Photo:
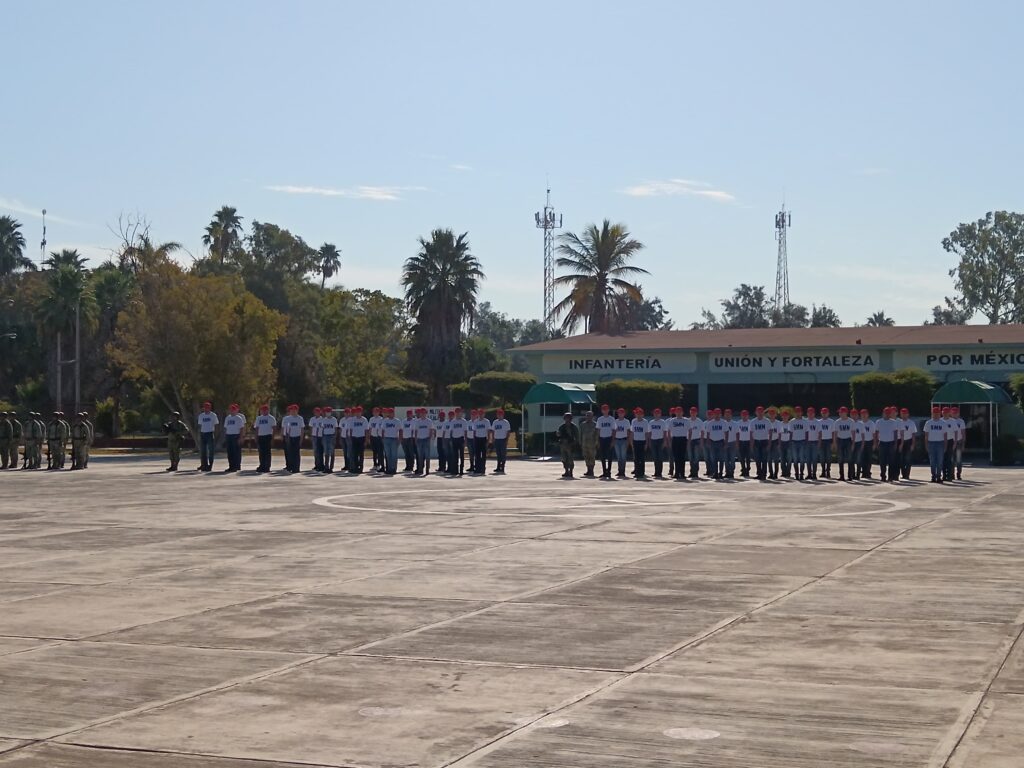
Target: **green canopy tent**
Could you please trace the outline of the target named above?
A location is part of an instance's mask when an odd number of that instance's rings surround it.
[[[998,431],[998,406],[1013,402],[1008,393],[1000,387],[983,382],[968,380],[950,381],[942,386],[935,394],[932,399],[932,405],[987,405],[989,420],[989,450],[990,462],[993,458],[994,439]]]
[[[539,411],[539,422],[540,430],[543,435],[543,451],[546,455],[546,437],[548,430],[545,422],[548,406],[558,406],[558,416],[568,411],[578,410],[582,407],[593,405],[594,401],[595,386],[591,384],[548,382],[541,382],[531,387],[523,398],[523,410],[527,417],[523,422],[521,443],[525,448],[525,437],[527,422],[530,421],[530,432],[536,431],[530,415],[531,411]],[[527,409],[531,404],[535,409]]]

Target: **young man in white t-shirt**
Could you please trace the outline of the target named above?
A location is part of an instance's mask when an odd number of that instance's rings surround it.
[[[372,407],[371,416],[368,421],[369,425],[369,432],[373,461],[373,471],[377,472],[384,470],[383,446],[380,428],[383,418],[380,407]]]
[[[390,407],[383,409],[380,427],[382,442],[382,449],[384,457],[384,474],[392,476],[397,473],[398,448],[402,430],[402,422],[395,417],[395,409]]]
[[[743,408],[740,414],[740,420],[734,423],[734,430],[737,434],[737,444],[738,458],[740,469],[740,475],[744,478],[749,478],[750,474],[752,455],[752,450],[751,446],[752,440],[751,423],[749,411]]]
[[[365,418],[362,406],[356,406],[348,423],[347,432],[351,447],[351,454],[349,472],[356,474],[362,474],[364,467],[364,459],[366,439],[370,429],[369,421]]]
[[[277,419],[269,413],[269,405],[265,404],[260,406],[259,413],[254,420],[252,428],[256,433],[259,462],[257,473],[266,473],[271,471],[272,447],[274,431],[277,426]]]
[[[617,411],[617,417],[615,421],[614,436],[614,447],[617,465],[617,469],[616,478],[626,478],[626,465],[631,428],[631,423],[626,417],[626,410],[620,407]]]
[[[783,410],[780,418],[774,424],[778,446],[778,454],[781,458],[781,477],[790,478],[792,474],[793,457],[792,442],[793,433],[791,428],[792,420],[791,411]]]
[[[872,475],[873,451],[876,431],[875,428],[875,423],[870,417],[870,412],[866,409],[860,409],[860,421],[862,438],[863,440],[862,445],[860,475],[861,479],[871,479]]]
[[[511,430],[511,424],[505,417],[505,411],[501,408],[497,408],[495,416],[497,417],[491,422],[490,429],[491,441],[493,445],[496,458],[496,466],[495,473],[500,474],[505,474],[505,470],[507,458],[507,448],[508,440]]]
[[[672,463],[670,473],[674,479],[681,480],[685,478],[686,471],[687,450],[688,420],[684,417],[682,406],[673,407],[668,423],[669,436],[671,448]]]
[[[307,424],[309,430],[314,459],[314,471],[322,472],[324,467],[324,454],[321,427],[322,408],[317,406],[313,408],[311,416]]]
[[[233,403],[229,407],[229,413],[225,418],[223,425],[225,437],[225,444],[228,462],[228,469],[224,472],[229,473],[241,471],[241,440],[246,421],[244,416],[239,411],[238,405]]]
[[[881,418],[874,423],[874,444],[878,454],[880,481],[894,483],[898,481],[899,471],[899,441],[900,425],[895,418],[896,412],[896,407],[885,407]]]
[[[401,445],[405,463],[403,472],[408,473],[413,473],[415,466],[415,458],[416,444],[413,426],[413,422],[415,418],[415,414],[413,409],[406,409],[404,418],[401,423]]]
[[[856,472],[855,437],[855,421],[849,417],[849,409],[845,406],[839,408],[839,417],[833,424],[840,481],[847,481],[847,472],[850,480],[855,479]]]
[[[794,406],[794,417],[789,422],[791,437],[790,454],[796,481],[803,481],[805,474],[808,434],[808,425],[801,406]]]
[[[599,456],[602,467],[602,479],[611,479],[614,454],[613,446],[615,437],[616,420],[611,414],[609,405],[604,403],[601,407],[601,412],[596,421],[598,433],[599,449]]]
[[[946,420],[942,418],[940,406],[933,406],[931,418],[925,422],[923,429],[930,466],[932,483],[944,483],[943,477],[945,456],[947,448],[949,428]]]
[[[962,480],[963,456],[966,439],[966,421],[960,417],[960,410],[958,406],[952,406],[950,410],[950,418],[954,425],[956,432],[953,448],[953,468],[955,472],[955,480]]]
[[[465,470],[465,441],[470,428],[469,422],[463,416],[463,410],[457,406],[449,419],[450,442],[449,463],[449,475],[463,475]]]
[[[305,428],[305,420],[298,414],[298,404],[288,405],[287,414],[281,421],[281,429],[283,438],[286,467],[286,471],[293,474],[300,472],[302,439]]]
[[[689,463],[689,479],[699,479],[699,465],[704,453],[704,422],[699,416],[699,409],[695,406],[690,406],[687,431],[687,451]]]
[[[909,480],[912,463],[913,450],[916,440],[917,427],[914,421],[910,417],[909,408],[900,408],[899,428],[900,440],[900,470],[902,479]]]
[[[755,409],[755,418],[750,422],[751,442],[751,449],[756,476],[759,481],[766,481],[768,477],[772,443],[771,424],[765,416],[764,407],[759,405]]]
[[[319,421],[319,427],[322,456],[321,472],[329,474],[334,472],[335,457],[338,440],[340,424],[331,406],[327,406],[322,409]]]
[[[666,453],[667,422],[662,417],[661,408],[655,408],[652,412],[652,418],[648,421],[649,447],[652,461],[654,465],[654,478],[663,479],[664,458]]]
[[[633,449],[634,467],[633,474],[637,480],[643,480],[646,476],[646,461],[648,437],[650,432],[649,423],[645,416],[642,408],[636,407],[634,411],[634,417],[630,423],[629,442]]]
[[[212,471],[214,456],[214,449],[216,433],[216,429],[219,424],[219,417],[212,410],[211,402],[205,402],[202,407],[202,411],[198,415],[197,422],[200,434],[200,455],[201,463],[198,471],[208,472]]]
[[[832,454],[835,447],[834,426],[835,420],[831,418],[829,408],[823,406],[820,413],[819,426],[821,439],[819,455],[819,459],[821,468],[821,476],[824,478],[831,478]]]
[[[485,411],[480,409],[472,425],[474,437],[474,451],[475,455],[473,463],[473,474],[486,475],[486,465],[491,429],[491,424],[490,420],[486,418]]]

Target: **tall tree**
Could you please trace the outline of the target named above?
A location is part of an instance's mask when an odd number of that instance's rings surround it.
[[[733,298],[722,301],[723,314],[721,328],[768,328],[771,324],[772,305],[763,286],[754,286],[744,283],[734,290]]]
[[[772,323],[772,327],[789,328],[800,328],[807,327],[810,323],[809,313],[806,307],[802,305],[790,303],[781,308],[773,306],[771,313]]]
[[[624,224],[613,224],[606,218],[600,228],[592,224],[580,234],[566,233],[559,237],[557,267],[570,271],[554,279],[555,286],[569,288],[569,294],[552,309],[553,319],[562,318],[561,328],[568,334],[582,323],[586,332],[601,333],[616,333],[622,331],[628,319],[630,302],[643,303],[642,289],[629,280],[649,272],[629,263],[644,246],[640,241],[633,239]]]
[[[202,401],[216,398],[218,403],[237,402],[247,409],[270,396],[274,385],[274,347],[284,328],[284,319],[246,290],[238,276],[206,277],[185,273],[177,263],[168,260],[143,270],[138,277],[138,300],[130,303],[118,325],[115,341],[110,345],[110,353],[132,376],[154,387],[169,410],[180,410],[190,428]]]
[[[960,257],[960,263],[948,273],[955,278],[955,286],[962,297],[965,309],[984,314],[990,324],[1024,322],[1024,214],[1002,211],[987,213],[985,217],[974,222],[961,224],[942,241],[943,249]]]
[[[321,276],[321,290],[324,289],[326,280],[334,276],[340,270],[341,262],[340,252],[334,244],[325,243],[317,250],[318,258],[318,264],[317,269]]]
[[[867,318],[865,325],[871,327],[888,327],[895,326],[895,320],[885,314],[884,310],[880,310]]]
[[[672,330],[674,324],[659,297],[645,298],[639,303],[632,301],[628,302],[628,310],[623,321],[623,330]]]
[[[829,327],[836,328],[841,327],[842,323],[836,312],[825,304],[818,306],[812,305],[810,323],[810,327]]]
[[[209,249],[211,257],[217,264],[222,265],[241,247],[242,218],[238,214],[236,208],[229,206],[221,206],[205,229],[202,241]]]
[[[946,296],[944,305],[937,305],[932,308],[932,318],[924,322],[925,325],[964,325],[969,322],[974,312],[962,306],[962,303]]]
[[[12,217],[5,215],[0,217],[0,280],[6,280],[18,270],[33,270],[34,266],[32,260],[24,255],[24,251],[26,243],[24,236],[20,231],[21,224]]]
[[[428,240],[420,237],[420,253],[404,262],[402,282],[409,311],[414,321],[413,338],[409,356],[410,371],[429,385],[435,398],[445,398],[447,385],[459,379],[462,367],[462,331],[469,326],[475,310],[480,281],[484,278],[479,261],[471,254],[467,233],[455,236],[451,229],[435,229]]]

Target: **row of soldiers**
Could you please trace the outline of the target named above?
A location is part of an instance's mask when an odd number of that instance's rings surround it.
[[[42,469],[43,443],[46,443],[46,468],[59,470],[65,468],[70,442],[71,470],[78,470],[88,468],[89,450],[94,440],[94,427],[86,412],[81,412],[76,415],[73,423],[67,421],[65,414],[61,411],[54,411],[50,419],[44,422],[39,412],[29,412],[25,421],[20,421],[15,411],[0,412],[0,469],[20,469]],[[19,463],[19,448],[23,449]]]

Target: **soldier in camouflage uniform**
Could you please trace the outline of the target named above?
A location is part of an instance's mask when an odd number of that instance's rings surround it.
[[[563,422],[556,431],[556,437],[560,447],[561,458],[564,470],[562,478],[572,478],[574,466],[574,453],[579,441],[579,430],[572,420],[572,414],[567,412],[563,417]]]
[[[9,452],[10,446],[13,440],[13,426],[8,412],[0,412],[0,469],[8,469]]]
[[[24,426],[24,458],[23,469],[37,469],[41,467],[42,453],[42,443],[46,433],[46,426],[40,419],[40,414],[36,412],[30,412],[29,417]]]
[[[61,469],[64,465],[65,446],[68,438],[68,430],[60,412],[53,412],[52,418],[46,425],[46,432],[48,469]]]
[[[584,414],[584,418],[579,426],[582,455],[587,468],[584,477],[594,477],[594,471],[599,443],[599,431],[592,411],[588,411]]]
[[[163,425],[163,429],[168,438],[168,446],[170,465],[165,471],[172,472],[177,471],[181,452],[181,447],[188,432],[186,424],[182,421],[180,412],[173,412],[169,421]]]
[[[16,411],[12,411],[8,414],[12,427],[13,434],[8,454],[8,466],[13,469],[17,469],[19,464],[19,448],[23,439],[23,424],[18,420]]]
[[[87,451],[90,433],[88,426],[85,422],[83,415],[80,412],[71,428],[72,456],[72,470],[78,470],[85,469]]]

